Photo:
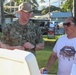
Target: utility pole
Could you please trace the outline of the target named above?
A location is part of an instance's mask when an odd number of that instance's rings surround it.
[[[1,23],[1,0],[0,1],[0,25]]]
[[[0,0],[0,17],[1,21],[0,19],[2,28],[2,31],[5,25],[5,21],[4,10],[3,4],[3,0]]]
[[[49,1],[49,21],[50,19],[50,0]]]
[[[76,0],[73,0],[73,16],[76,17]]]

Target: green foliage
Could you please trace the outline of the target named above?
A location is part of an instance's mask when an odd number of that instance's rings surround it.
[[[46,2],[44,0],[40,0],[41,3]]]
[[[73,0],[67,0],[63,6],[62,11],[72,11],[73,7]]]
[[[17,6],[23,2],[25,1],[29,2],[32,6],[34,10],[39,8],[37,7],[39,6],[37,1],[35,0],[30,0],[32,1],[28,0],[10,0],[11,2],[12,7],[13,6]],[[6,4],[6,6],[10,6],[10,2]],[[8,9],[10,10],[9,7]],[[6,11],[8,11],[7,9]],[[6,9],[6,8],[5,7],[5,9]]]
[[[70,12],[68,11],[72,12],[73,6],[73,0],[66,0],[66,1],[62,8],[56,7],[54,6],[50,6],[50,12],[55,11],[57,11],[68,12],[66,11]],[[49,12],[49,5],[47,8],[43,8],[42,11],[43,14],[45,14]],[[45,7],[45,6],[44,5],[44,7]]]
[[[49,7],[45,8],[42,9],[42,12],[44,12],[44,14],[45,14],[49,12],[49,10],[50,10],[51,13],[52,11],[60,11],[60,8],[52,5],[50,6],[50,9],[49,9]],[[44,12],[45,11],[45,12]]]
[[[9,8],[5,6],[4,9],[5,11],[9,12]]]
[[[46,12],[46,10],[44,10],[40,13],[45,14]]]

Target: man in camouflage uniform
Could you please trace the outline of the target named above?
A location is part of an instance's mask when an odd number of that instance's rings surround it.
[[[3,31],[2,38],[1,43],[2,41],[2,45],[0,45],[4,48],[11,49],[9,50],[19,49],[29,51],[35,54],[35,50],[42,50],[44,47],[44,43],[41,31],[38,25],[36,25],[31,21],[29,20],[31,16],[32,9],[30,4],[26,2],[25,2],[23,3],[19,6],[18,14],[19,13],[20,14],[20,18],[12,23],[11,25],[6,25],[6,26]]]

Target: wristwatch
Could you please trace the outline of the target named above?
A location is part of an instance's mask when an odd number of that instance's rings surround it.
[[[35,50],[36,46],[35,47],[30,50]]]

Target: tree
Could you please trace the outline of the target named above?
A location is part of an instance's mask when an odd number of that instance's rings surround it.
[[[55,11],[60,11],[60,8],[55,6],[51,5],[50,10],[50,12]],[[45,14],[49,12],[49,6],[46,8],[42,9],[42,13]]]
[[[42,3],[46,2],[44,0],[40,0],[41,4]]]
[[[72,13],[73,5],[73,0],[67,0],[63,6],[61,10],[62,11],[68,11]]]
[[[16,6],[20,6],[18,5],[21,4],[21,3],[27,1],[25,2],[29,2],[32,6],[34,10],[37,9],[38,9],[38,4],[36,0],[10,0],[10,5],[8,2],[7,6],[11,5]],[[12,11],[10,8],[10,13]],[[13,5],[13,4],[14,4],[15,5]],[[14,8],[14,10],[15,10],[15,9]]]

